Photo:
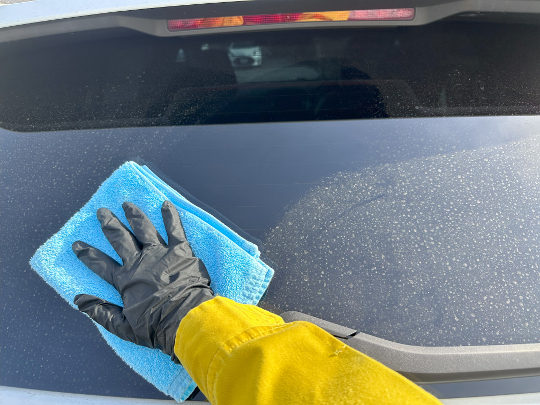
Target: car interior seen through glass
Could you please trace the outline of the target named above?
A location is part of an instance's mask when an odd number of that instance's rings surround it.
[[[438,22],[425,26],[395,28],[285,31],[163,38],[117,29],[106,34],[79,33],[1,44],[0,72],[8,79],[0,82],[1,123],[4,128],[23,131],[136,126],[179,125],[406,117],[536,114],[540,109],[540,82],[537,75],[540,68],[540,35],[537,24],[470,23],[459,20]]]

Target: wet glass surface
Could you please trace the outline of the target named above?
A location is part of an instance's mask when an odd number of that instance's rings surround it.
[[[539,185],[540,117],[492,117],[488,118],[439,118],[148,128],[31,133],[0,132],[2,192],[0,196],[1,268],[0,383],[5,385],[90,394],[158,398],[166,398],[126,366],[106,344],[87,318],[71,308],[30,269],[28,262],[35,250],[73,215],[120,164],[139,157],[153,164],[195,197],[216,210],[260,242],[262,251],[277,272],[261,305],[275,311],[296,310],[396,342],[428,346],[476,345],[539,342],[540,308],[538,257],[538,236],[540,229]]]

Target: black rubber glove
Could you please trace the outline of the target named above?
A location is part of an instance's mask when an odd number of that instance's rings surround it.
[[[210,279],[204,264],[193,253],[186,238],[179,215],[172,203],[166,201],[162,207],[162,215],[168,238],[167,246],[151,222],[141,210],[131,203],[124,203],[123,208],[127,219],[135,235],[108,209],[102,207],[96,212],[104,234],[123,261],[121,265],[101,251],[81,241],[73,243],[73,251],[84,264],[118,290],[124,303],[123,308],[91,295],[77,295],[74,300],[80,311],[84,312],[110,332],[125,340],[147,347],[157,348],[170,355],[174,362],[178,362],[174,353],[175,338],[177,329],[181,320],[190,310],[203,302],[213,298],[213,292],[209,286]]]

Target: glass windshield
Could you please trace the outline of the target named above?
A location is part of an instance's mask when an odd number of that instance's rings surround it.
[[[175,125],[404,117],[537,114],[540,110],[540,46],[540,31],[534,17],[525,24],[474,23],[461,21],[443,21],[425,26],[394,28],[284,31],[163,38],[119,30],[94,33],[76,33],[1,44],[0,95],[1,122],[3,127],[20,131],[138,126]]]

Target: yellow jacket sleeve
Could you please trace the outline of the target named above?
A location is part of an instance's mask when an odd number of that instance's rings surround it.
[[[378,362],[348,346],[314,324],[302,321],[285,323],[282,318],[255,306],[239,304],[226,298],[217,297],[191,310],[181,322],[176,335],[175,354],[211,403],[216,405],[235,404],[249,405],[266,404],[441,404],[436,398],[402,376]]]

